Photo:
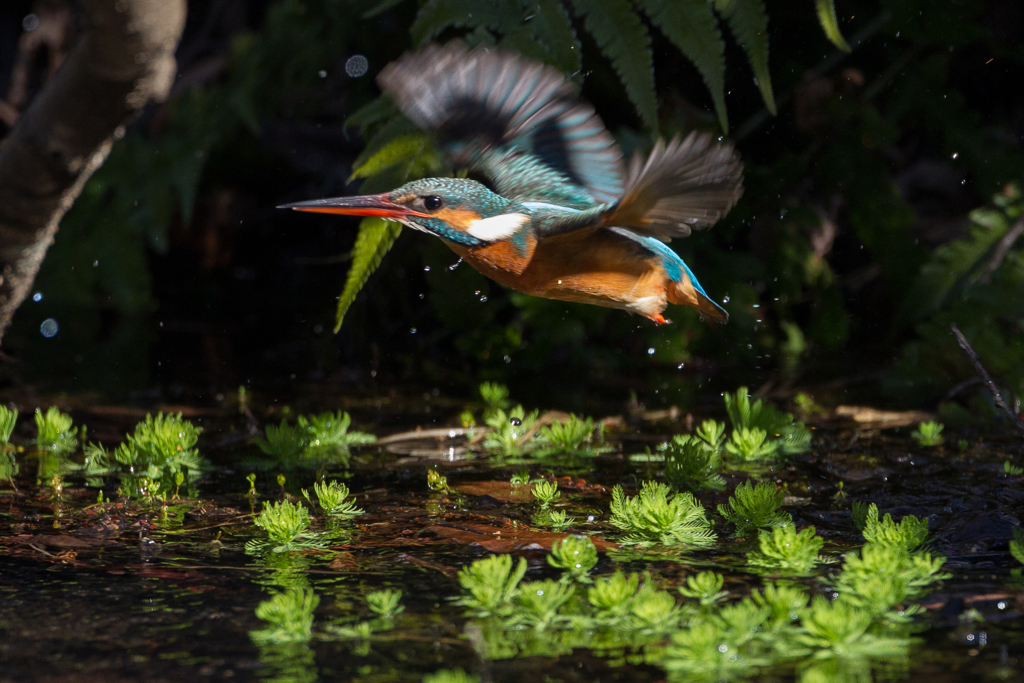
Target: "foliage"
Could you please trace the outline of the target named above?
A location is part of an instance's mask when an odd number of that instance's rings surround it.
[[[510,483],[513,488],[515,488],[526,485],[530,482],[530,477],[529,470],[524,468],[513,474],[510,479]]]
[[[748,481],[738,486],[728,501],[728,505],[718,505],[718,512],[736,527],[737,536],[756,529],[792,525],[792,516],[780,510],[785,494],[780,488],[766,482],[759,483],[755,486]]]
[[[355,499],[346,500],[349,495],[349,490],[345,484],[332,480],[328,482],[315,482],[313,488],[318,501],[325,514],[330,517],[336,517],[351,518],[364,514],[364,511],[357,507]],[[303,489],[302,494],[312,505],[312,501],[307,491]]]
[[[517,406],[506,413],[503,409],[497,408],[489,415],[485,415],[485,422],[492,431],[485,436],[483,443],[483,447],[498,457],[511,457],[524,455],[532,451],[539,445],[532,437],[537,428],[538,410],[527,415],[522,406]]]
[[[264,629],[250,631],[250,636],[256,645],[262,645],[309,641],[312,636],[313,613],[319,603],[319,598],[312,590],[308,589],[293,589],[273,595],[270,599],[261,602],[256,609],[256,616],[271,625]]]
[[[458,579],[461,587],[470,594],[458,599],[457,604],[467,607],[476,616],[506,616],[512,613],[512,599],[516,592],[519,584],[526,572],[526,560],[521,558],[513,570],[512,557],[508,555],[496,555],[485,559],[476,561],[459,571]]]
[[[714,543],[716,538],[701,504],[689,491],[672,495],[669,488],[663,484],[649,481],[644,483],[637,497],[626,496],[620,486],[614,487],[610,523],[627,534],[621,541],[626,545],[685,545],[705,546]]]
[[[55,406],[51,406],[44,414],[40,409],[36,409],[35,418],[37,433],[36,445],[39,450],[52,451],[62,453],[70,453],[78,447],[78,428],[72,426],[73,422],[70,416],[61,412]]]
[[[1012,539],[1010,542],[1009,547],[1011,554],[1016,560],[1022,564],[1024,564],[1024,530],[1019,526],[1013,527],[1012,534]]]
[[[760,551],[751,553],[748,557],[748,565],[776,571],[790,572],[797,575],[807,574],[820,560],[818,554],[825,541],[817,536],[815,528],[811,526],[797,532],[795,526],[790,523],[767,530],[760,530],[758,538]]]
[[[665,463],[665,480],[675,488],[696,492],[704,490],[722,490],[726,485],[718,471],[721,459],[717,448],[709,445],[708,441],[698,436],[684,435],[676,435],[672,440],[658,448],[664,453]],[[710,433],[713,443],[721,442],[720,433]]]
[[[596,547],[588,537],[569,535],[553,545],[551,552],[548,557],[548,563],[552,566],[564,570],[569,577],[578,582],[591,583],[588,573],[596,564],[598,559]]]
[[[765,451],[772,447],[758,443],[759,432],[763,431],[776,444],[774,448],[787,455],[803,452],[809,449],[810,433],[801,422],[796,422],[791,414],[779,411],[761,398],[751,404],[747,387],[743,386],[734,395],[727,393],[723,394],[725,405],[733,427],[732,451],[726,444],[726,449],[735,455],[742,455],[748,460],[772,456],[767,452],[757,457],[743,455],[747,452],[757,452],[759,448]]]
[[[10,439],[17,422],[18,412],[16,409],[11,409],[5,406],[0,405],[0,447],[4,447],[10,445]]]
[[[710,608],[720,603],[728,596],[728,592],[722,590],[724,583],[724,577],[720,574],[710,571],[703,571],[693,575],[687,576],[686,585],[678,588],[679,593],[684,596],[698,601],[702,608]]]
[[[781,444],[777,441],[767,439],[767,434],[764,430],[756,428],[750,429],[742,428],[732,430],[731,438],[725,445],[725,450],[739,460],[747,461],[772,460],[779,451]]]
[[[879,613],[908,597],[918,597],[927,586],[948,577],[940,571],[946,558],[922,552],[912,553],[900,546],[887,546],[875,543],[867,543],[856,553],[848,553],[844,560],[843,571],[831,579],[832,584],[844,599],[852,600],[863,606],[870,606]]]
[[[537,526],[547,526],[557,531],[562,531],[569,527],[575,522],[575,518],[568,516],[564,510],[555,511],[548,509],[542,509],[532,517],[531,523]]]
[[[442,670],[424,676],[422,683],[480,683],[480,677],[467,673],[461,668],[456,669]]]
[[[933,447],[942,445],[944,441],[941,435],[945,425],[932,421],[927,421],[919,424],[918,427],[911,435],[919,445],[926,447]]]
[[[486,419],[500,410],[507,410],[511,405],[509,387],[498,383],[484,382],[477,387],[484,406],[484,418]]]
[[[266,438],[256,438],[256,445],[274,460],[274,465],[290,469],[294,467],[313,467],[329,462],[340,462],[347,465],[350,447],[374,443],[376,437],[371,434],[349,430],[351,419],[348,413],[339,412],[335,413],[326,412],[316,415],[298,417],[296,425],[291,427],[284,419],[279,426],[267,425],[265,430]]]
[[[553,455],[592,456],[611,449],[604,442],[604,428],[589,417],[583,418],[571,415],[564,421],[554,421],[538,430],[536,438],[540,445],[537,455],[541,457],[549,457]]]
[[[251,540],[246,545],[246,552],[257,554],[268,548],[275,553],[288,552],[320,547],[313,534],[307,532],[310,522],[308,510],[301,505],[294,504],[287,500],[266,504],[254,521],[255,525],[265,530],[269,537],[269,542]]]
[[[905,516],[898,525],[893,520],[891,514],[886,513],[880,521],[878,507],[872,503],[868,507],[864,517],[864,523],[861,529],[865,539],[869,542],[885,546],[902,548],[908,551],[912,551],[920,547],[928,537],[928,519],[919,519],[912,515]]]
[[[555,500],[561,496],[558,490],[557,482],[542,481],[535,483],[532,489],[532,496],[540,503],[541,509],[547,509],[551,504]]]
[[[385,589],[372,592],[366,595],[366,599],[368,606],[371,611],[379,616],[387,619],[392,618],[404,611],[404,607],[400,605],[402,595],[402,591],[396,590]]]
[[[427,484],[429,489],[436,492],[447,493],[451,492],[451,488],[448,484],[446,477],[440,474],[438,470],[431,468],[427,468]]]
[[[714,451],[719,451],[722,447],[724,443],[726,425],[722,423],[712,420],[705,420],[695,431],[695,435]]]
[[[1018,476],[1024,474],[1024,467],[1015,466],[1008,460],[1004,462],[1003,471],[1005,473],[1012,476]]]
[[[539,630],[545,630],[569,620],[569,616],[561,612],[561,608],[574,596],[575,586],[571,583],[550,580],[522,583],[514,594],[513,601],[515,609],[514,616],[516,621]]]
[[[113,452],[113,457],[130,476],[162,483],[162,488],[168,490],[190,480],[192,476],[206,467],[206,463],[195,447],[202,429],[183,419],[180,413],[166,415],[161,412],[154,416],[147,414],[143,422],[138,423],[133,433],[126,437],[126,442]],[[102,455],[96,452],[98,458]]]

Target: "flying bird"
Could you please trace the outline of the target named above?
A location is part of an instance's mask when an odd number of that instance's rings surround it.
[[[430,178],[413,181],[387,193],[306,201],[283,206],[294,210],[360,216],[378,216],[438,237],[471,266],[495,281],[534,296],[621,309],[647,317],[659,324],[668,322],[662,314],[668,303],[694,307],[713,322],[726,323],[729,314],[708,296],[687,264],[665,243],[711,226],[730,210],[742,194],[742,164],[733,146],[698,132],[666,142],[659,140],[646,158],[636,154],[626,168],[621,150],[589,104],[579,99],[577,87],[556,70],[510,51],[452,43],[409,53],[381,70],[377,82],[410,120],[433,137],[455,166],[481,175],[490,186],[469,178]]]

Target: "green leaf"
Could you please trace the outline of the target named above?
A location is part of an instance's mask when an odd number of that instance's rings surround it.
[[[727,21],[733,35],[746,52],[766,106],[772,114],[776,115],[776,108],[768,66],[768,17],[763,0],[714,0],[716,8]]]
[[[644,25],[627,0],[572,0],[577,15],[584,19],[586,29],[594,38],[604,54],[608,57],[645,125],[657,131],[657,112],[650,38]]]
[[[382,0],[370,9],[365,11],[360,17],[364,19],[369,19],[403,2],[403,0]]]
[[[510,34],[524,22],[518,3],[514,0],[491,0],[487,3],[476,0],[429,0],[419,11],[410,31],[414,46],[421,46],[433,39],[448,27],[471,28],[486,28],[495,29],[504,34]]]
[[[395,138],[365,161],[354,168],[348,182],[360,178],[365,178],[375,175],[400,162],[407,161],[421,155],[430,143],[429,138],[424,134],[411,134]]]
[[[359,128],[360,132],[365,134],[366,129],[371,125],[389,120],[398,114],[398,109],[390,99],[381,95],[345,118],[344,125],[345,130],[354,126]]]
[[[638,4],[652,21],[695,66],[701,74],[711,94],[718,119],[723,132],[728,132],[728,121],[724,95],[724,79],[725,71],[724,44],[718,22],[708,0],[637,0]]]
[[[842,35],[838,26],[834,3],[834,0],[815,0],[816,8],[819,20],[828,39],[841,50],[848,52],[850,51],[850,47]]]
[[[359,234],[352,252],[353,264],[347,276],[345,287],[339,299],[336,315],[335,333],[339,332],[345,314],[368,279],[377,268],[385,255],[401,232],[401,224],[369,216],[361,221]]]
[[[533,38],[544,47],[548,55],[548,62],[566,74],[575,74],[581,70],[581,47],[565,8],[559,0],[521,0],[522,8],[529,13],[533,13],[533,17],[529,23],[533,31]]]

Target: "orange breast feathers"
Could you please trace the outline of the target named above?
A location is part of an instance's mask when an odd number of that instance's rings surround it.
[[[618,308],[629,308],[640,299],[654,298],[651,303],[663,309],[669,280],[658,260],[632,241],[605,230],[598,229],[578,231],[538,241],[528,262],[507,240],[481,248],[471,248],[450,244],[452,249],[483,274],[501,283],[528,294],[546,298],[587,303]]]

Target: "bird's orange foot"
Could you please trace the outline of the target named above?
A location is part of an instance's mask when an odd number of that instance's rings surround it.
[[[665,319],[661,313],[654,313],[656,314],[646,316],[653,321],[658,325],[669,324],[671,323],[671,320]]]

